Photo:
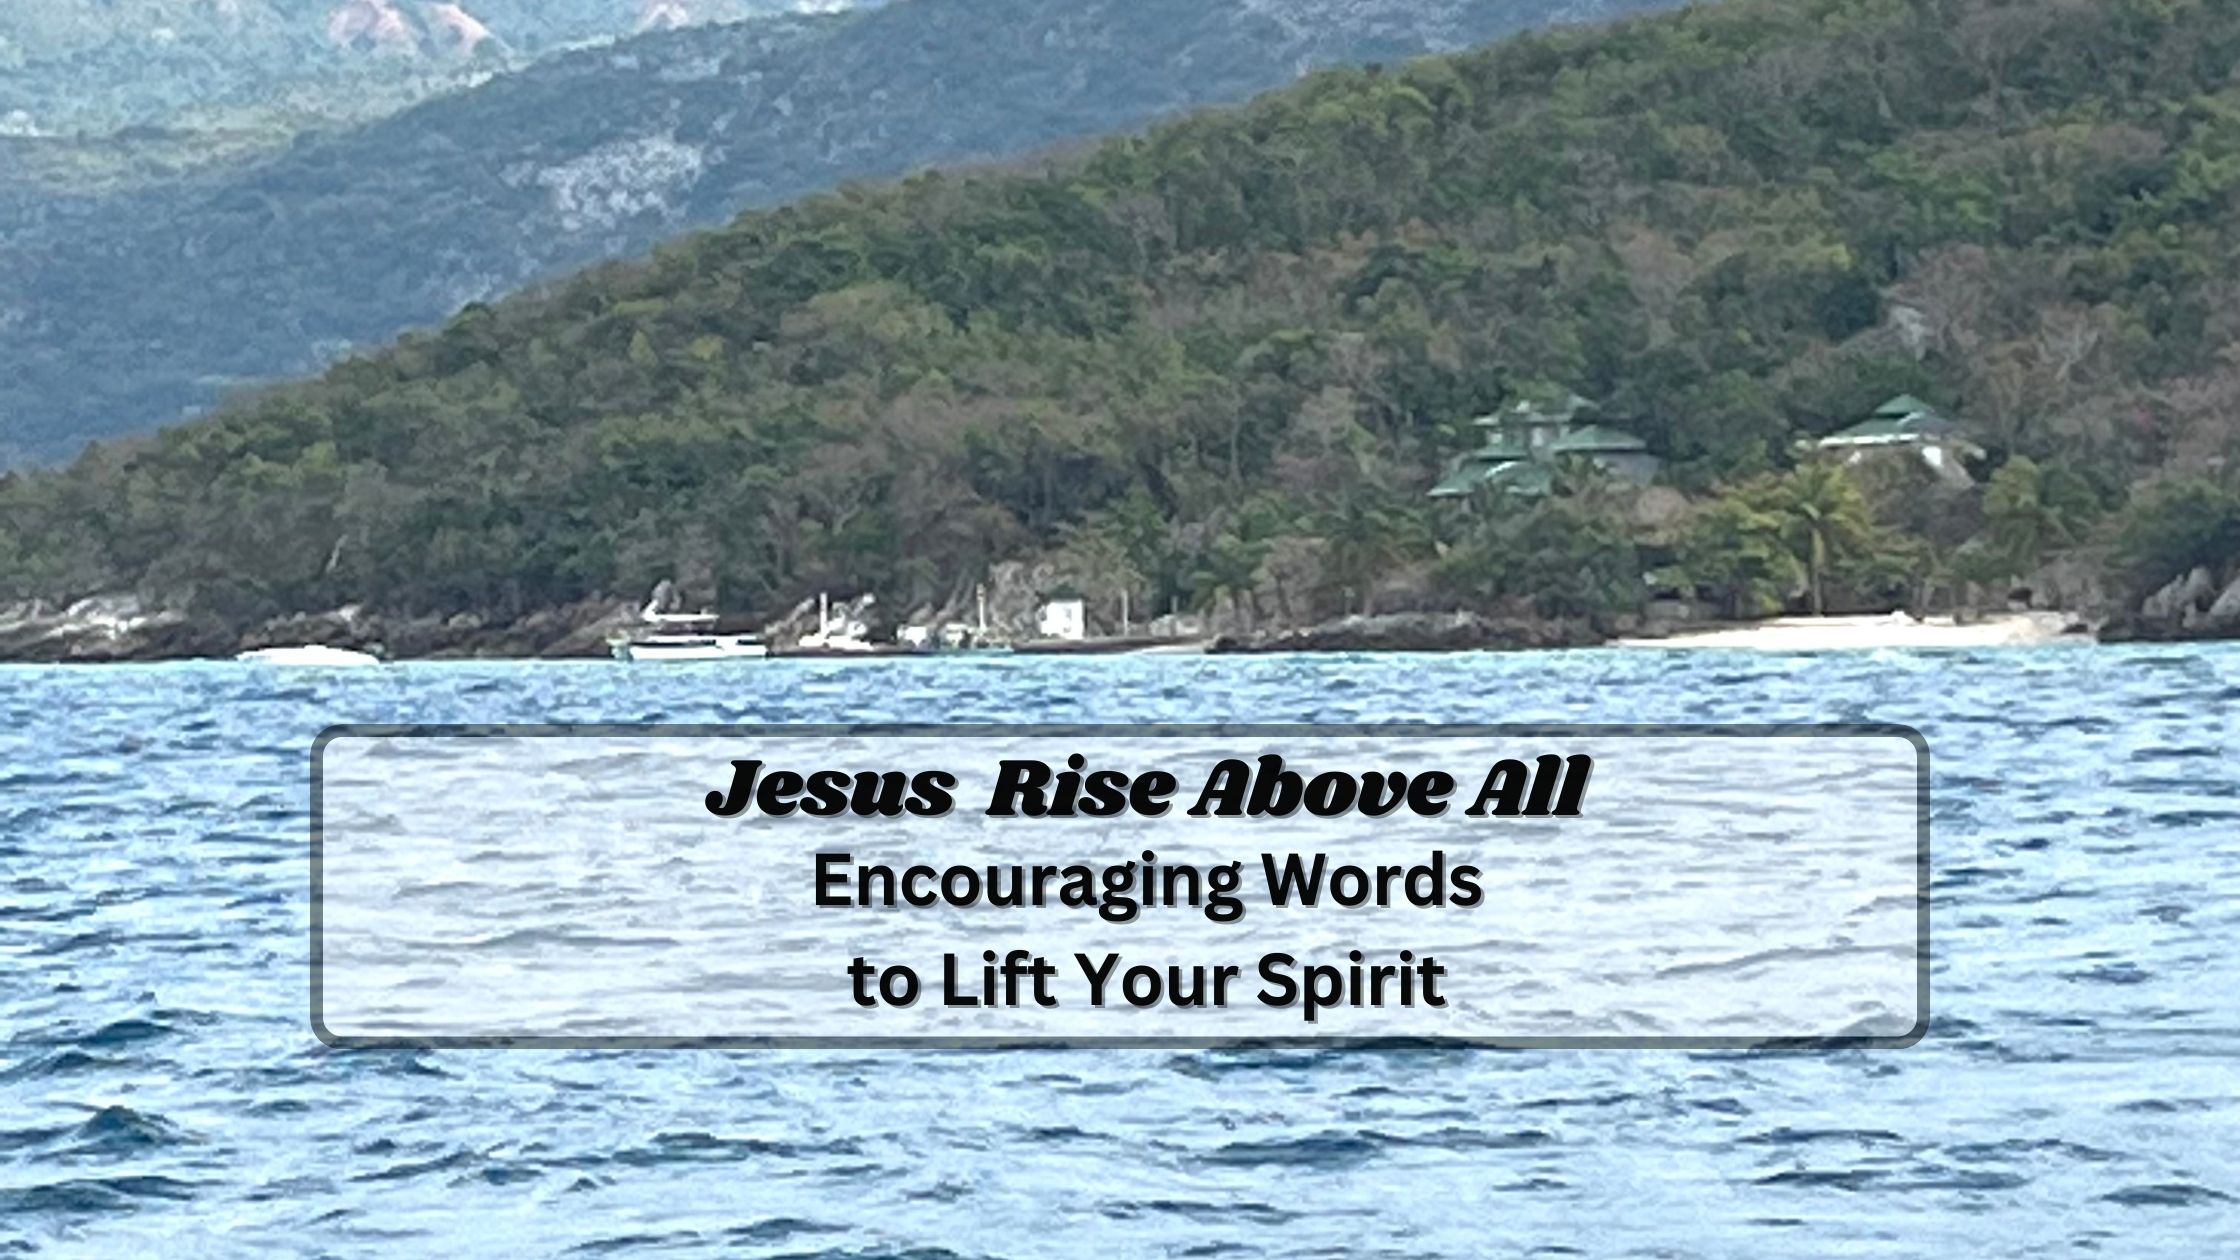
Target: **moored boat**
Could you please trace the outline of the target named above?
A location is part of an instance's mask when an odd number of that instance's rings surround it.
[[[898,654],[909,651],[907,646],[883,648],[869,639],[869,627],[863,622],[843,614],[837,618],[831,613],[828,596],[819,594],[818,629],[814,632],[801,636],[786,655],[817,657],[837,657]]]
[[[768,646],[754,633],[717,633],[718,617],[713,613],[685,614],[648,613],[643,617],[644,627],[636,633],[617,636],[609,641],[613,656],[623,661],[704,661],[764,658],[769,655]]]
[[[366,652],[323,645],[291,645],[254,649],[237,654],[235,661],[264,665],[294,667],[355,667],[381,665],[381,657]]]

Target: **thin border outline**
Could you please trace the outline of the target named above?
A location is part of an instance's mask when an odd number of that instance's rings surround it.
[[[309,1017],[314,1036],[337,1050],[528,1049],[535,1050],[897,1050],[1144,1049],[1173,1050],[1326,1049],[1381,1051],[1409,1049],[1755,1051],[1895,1050],[1918,1046],[1931,1027],[1931,752],[1926,737],[1913,726],[1892,723],[1594,724],[1223,723],[1219,724],[672,724],[650,723],[513,724],[347,724],[327,726],[313,741],[310,757],[310,896]],[[343,738],[994,738],[1243,738],[1326,738],[1350,736],[1394,738],[1903,738],[1916,749],[1916,1019],[1908,1031],[1894,1036],[1764,1037],[1083,1037],[953,1036],[931,1037],[804,1037],[342,1036],[324,1022],[324,841],[323,760],[328,745]]]

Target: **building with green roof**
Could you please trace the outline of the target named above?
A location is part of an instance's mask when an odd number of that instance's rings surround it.
[[[1644,485],[1653,480],[1662,464],[1639,437],[1600,421],[1598,404],[1575,393],[1519,399],[1498,412],[1472,421],[1485,435],[1481,446],[1458,460],[1430,491],[1431,498],[1464,499],[1489,486],[1525,497],[1540,497],[1553,491],[1555,466],[1566,457],[1590,461],[1612,477]]]
[[[1887,453],[1898,452],[1918,458],[1944,478],[1962,483],[1970,481],[1965,462],[1982,457],[1983,449],[1966,438],[1960,425],[1912,395],[1900,395],[1883,403],[1865,420],[1818,440],[1815,447],[1853,464]]]

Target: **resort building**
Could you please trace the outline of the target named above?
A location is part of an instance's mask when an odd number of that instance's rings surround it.
[[[1052,600],[1042,605],[1039,611],[1037,626],[1038,635],[1045,640],[1080,642],[1087,638],[1086,602],[1078,598]]]
[[[1961,426],[1916,397],[1904,394],[1884,402],[1866,420],[1817,441],[1816,448],[1841,458],[1848,465],[1898,452],[1921,460],[1941,477],[1965,485],[1971,480],[1965,465],[1967,460],[1981,458],[1984,451],[1961,434]]]
[[[1528,498],[1546,495],[1554,488],[1554,470],[1566,457],[1590,462],[1612,477],[1644,486],[1655,478],[1661,462],[1649,452],[1646,443],[1632,434],[1601,422],[1598,404],[1573,392],[1552,400],[1522,399],[1494,414],[1478,418],[1472,423],[1485,434],[1482,446],[1459,460],[1429,494],[1435,499],[1467,498],[1487,485]]]

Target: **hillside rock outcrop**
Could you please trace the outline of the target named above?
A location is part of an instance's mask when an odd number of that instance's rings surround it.
[[[59,608],[35,602],[0,607],[0,661],[55,663],[227,659],[240,652],[267,647],[316,645],[367,651],[391,659],[450,658],[594,658],[609,655],[609,637],[639,624],[641,610],[637,601],[597,600],[535,612],[510,622],[493,622],[478,614],[381,616],[355,606],[275,617],[244,629],[206,613],[147,606],[137,595],[104,593]]]
[[[201,656],[227,650],[234,638],[215,620],[164,609],[148,610],[136,596],[113,594],[86,598],[57,609],[37,601],[0,608],[0,660],[83,662],[159,659]]]

